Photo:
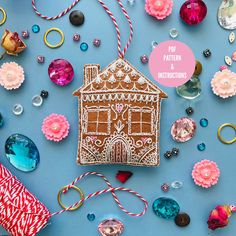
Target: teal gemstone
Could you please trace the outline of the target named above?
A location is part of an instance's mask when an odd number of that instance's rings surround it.
[[[197,149],[200,151],[204,151],[206,149],[206,145],[203,143],[197,145]]]
[[[80,47],[81,51],[85,52],[86,51],[88,50],[88,44],[84,42],[82,43],[81,43]]]
[[[7,158],[12,165],[19,170],[26,172],[32,171],[36,169],[40,161],[40,157],[39,152],[36,146],[32,140],[25,136],[21,134],[13,134],[6,140],[5,147],[5,153]]]
[[[179,204],[174,200],[169,198],[163,197],[156,199],[153,204],[153,210],[156,215],[162,218],[167,219],[173,219],[179,214],[180,208]]]
[[[3,126],[4,122],[4,120],[1,113],[0,114],[0,128]]]
[[[201,83],[198,77],[194,76],[192,76],[192,77],[188,82],[183,85],[176,88],[176,91],[178,95],[186,99],[192,100],[193,99],[197,98],[201,93]]]
[[[206,118],[202,118],[200,121],[200,125],[203,127],[207,127],[208,125],[208,120]]]
[[[90,221],[94,221],[95,219],[95,214],[91,213],[87,214],[87,219]]]
[[[36,25],[36,24],[32,26],[32,29],[33,33],[37,33],[41,30],[40,29],[39,25]]]

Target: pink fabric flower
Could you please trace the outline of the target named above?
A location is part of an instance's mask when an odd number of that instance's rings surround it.
[[[1,66],[0,71],[0,85],[4,87],[5,89],[10,90],[19,88],[23,82],[25,78],[24,76],[24,72],[23,68],[16,63],[14,62],[8,62],[10,63],[5,63]]]
[[[145,9],[148,14],[154,17],[159,20],[163,20],[164,19],[171,14],[173,5],[173,0],[146,0]]]
[[[236,95],[236,74],[227,69],[225,69],[225,70],[217,72],[211,82],[211,86],[214,94],[223,98],[226,98],[231,97]]]
[[[200,186],[204,188],[208,188],[216,184],[217,184],[220,175],[220,171],[216,163],[212,161],[208,160],[202,160],[202,161],[195,164],[193,169],[192,172],[192,176],[196,185]]]
[[[69,133],[69,128],[70,126],[65,116],[57,114],[51,114],[51,115],[45,118],[42,125],[42,131],[47,139],[50,140],[57,142],[61,141],[62,139],[67,137]]]

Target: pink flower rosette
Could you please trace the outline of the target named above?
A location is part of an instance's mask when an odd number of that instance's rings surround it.
[[[216,184],[217,184],[220,175],[220,171],[216,163],[212,161],[208,160],[202,160],[194,165],[194,167],[192,171],[192,177],[194,180],[195,184],[204,188],[209,188]]]
[[[154,17],[159,20],[163,20],[164,19],[171,14],[173,5],[173,0],[146,0],[145,9],[148,14]]]
[[[67,137],[69,133],[69,129],[70,125],[65,116],[58,114],[52,114],[50,115],[44,119],[42,126],[42,131],[47,139],[53,141],[58,142]]]
[[[0,85],[4,87],[5,89],[10,90],[19,88],[24,81],[25,77],[24,76],[24,72],[23,68],[16,63],[14,62],[9,62],[3,64],[0,69]]]
[[[211,85],[213,93],[222,98],[228,98],[236,95],[236,74],[227,69],[224,69],[224,70],[217,72],[211,82]]]

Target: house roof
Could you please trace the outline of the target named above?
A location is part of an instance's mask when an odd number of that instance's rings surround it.
[[[154,94],[158,94],[162,98],[166,98],[167,94],[158,87],[140,72],[135,68],[127,61],[123,59],[119,58],[114,61],[98,74],[96,78],[86,85],[84,85],[74,92],[74,96],[81,94],[92,94],[112,92],[114,93],[121,92],[134,92]]]

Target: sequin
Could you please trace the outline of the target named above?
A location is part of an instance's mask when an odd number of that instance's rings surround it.
[[[194,111],[192,107],[188,107],[185,111],[186,111],[187,115],[191,115],[195,112]]]
[[[73,41],[78,42],[80,41],[81,36],[79,34],[75,33],[73,36]]]
[[[203,51],[203,55],[207,58],[211,56],[211,53],[210,49],[207,49]]]
[[[203,127],[207,127],[208,125],[208,120],[206,118],[202,118],[199,123],[201,123],[199,124]]]
[[[23,113],[24,109],[22,105],[20,104],[15,104],[13,107],[12,112],[17,116],[21,115]]]
[[[47,92],[49,91],[43,90],[42,90],[40,94],[41,97],[44,98],[48,98],[49,93]]]
[[[172,156],[176,156],[175,157],[179,155],[179,149],[177,148],[173,148],[171,152]]]
[[[29,31],[27,30],[23,31],[22,32],[22,36],[24,39],[28,39],[29,37]]]
[[[162,218],[167,219],[173,219],[179,214],[180,208],[178,203],[174,200],[169,198],[162,197],[157,199],[156,199],[153,204],[153,210],[156,215]]]
[[[180,181],[175,181],[171,183],[171,187],[175,189],[179,189],[183,187],[183,183]]]
[[[140,59],[142,63],[143,64],[147,64],[149,60],[149,59],[147,55],[144,55],[140,57]]]
[[[85,52],[86,51],[88,50],[88,44],[84,42],[82,43],[81,43],[80,47],[81,51]]]
[[[95,219],[95,214],[91,213],[87,214],[87,219],[90,221],[94,221]]]
[[[152,49],[154,49],[158,44],[158,42],[154,41],[151,42]]]
[[[43,99],[40,95],[36,95],[32,97],[32,105],[36,107],[40,107],[43,103]]]
[[[9,137],[6,141],[5,146],[5,153],[7,158],[12,165],[19,170],[26,172],[32,171],[36,169],[40,161],[39,151],[38,151],[37,147],[32,140],[25,136],[21,134],[14,134]]]
[[[33,33],[37,33],[41,30],[40,29],[39,25],[36,24],[32,26],[32,29]]]
[[[43,64],[45,61],[45,57],[40,55],[38,56],[37,57],[37,61],[39,64]]]
[[[161,190],[164,192],[168,192],[169,191],[169,187],[171,187],[166,183],[165,183],[161,185]]]
[[[100,47],[101,43],[101,40],[99,39],[94,39],[93,41],[93,45],[96,47]]]
[[[165,158],[168,159],[172,158],[172,153],[170,151],[166,151],[164,155]]]
[[[203,143],[201,143],[197,145],[197,149],[200,151],[204,151],[206,149],[206,145]]]
[[[171,29],[170,29],[169,33],[170,37],[174,39],[178,37],[178,33],[177,29],[173,28]]]

